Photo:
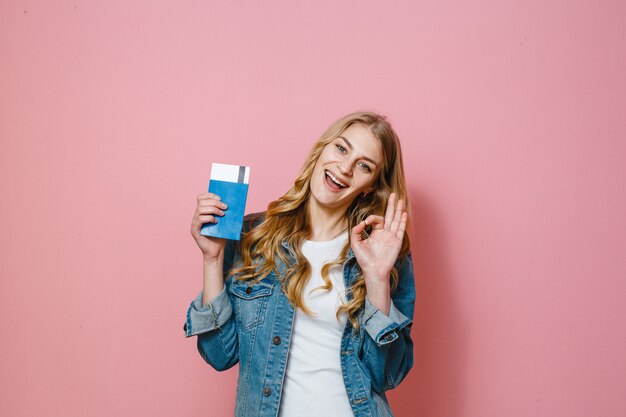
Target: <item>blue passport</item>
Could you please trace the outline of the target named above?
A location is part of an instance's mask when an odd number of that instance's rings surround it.
[[[227,204],[228,208],[224,212],[224,216],[216,216],[217,223],[207,223],[202,226],[201,231],[201,235],[234,240],[240,240],[247,197],[250,167],[235,165],[219,164],[213,163],[212,168],[208,191],[219,196],[223,202]]]

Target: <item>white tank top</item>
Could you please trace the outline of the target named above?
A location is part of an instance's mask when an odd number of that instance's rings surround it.
[[[340,355],[341,340],[348,316],[344,312],[337,320],[336,313],[338,306],[345,301],[345,287],[341,265],[333,267],[329,270],[329,277],[334,287],[329,291],[320,289],[310,292],[324,284],[321,274],[321,268],[326,263],[336,260],[348,239],[347,231],[334,239],[325,242],[305,241],[302,247],[302,252],[312,266],[311,276],[303,292],[303,303],[315,314],[312,318],[301,311],[298,307],[296,311],[279,412],[279,417],[353,417],[342,374]]]

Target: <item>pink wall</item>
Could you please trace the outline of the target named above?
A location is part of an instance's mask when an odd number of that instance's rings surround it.
[[[624,161],[626,154],[626,6],[621,1],[417,2],[211,2],[119,1],[100,2],[71,1],[4,1],[0,3],[0,308],[0,416],[225,416],[233,414],[236,370],[218,374],[202,362],[193,339],[184,339],[182,325],[188,304],[201,288],[201,257],[188,232],[197,194],[206,190],[211,161],[252,164],[249,211],[259,210],[288,188],[312,142],[334,118],[360,108],[388,113],[402,140],[417,221],[414,242],[418,294],[415,325],[416,365],[405,383],[390,395],[397,416],[444,417],[621,417],[626,415],[626,300],[626,176]]]

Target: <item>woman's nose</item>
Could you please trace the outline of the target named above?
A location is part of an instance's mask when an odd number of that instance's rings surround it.
[[[341,174],[348,176],[352,174],[352,165],[351,161],[347,158],[344,159],[338,163],[339,171],[340,169]]]

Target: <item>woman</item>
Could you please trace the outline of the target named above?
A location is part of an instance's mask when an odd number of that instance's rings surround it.
[[[385,117],[374,113],[356,112],[334,122],[315,144],[292,188],[283,196],[269,204],[267,212],[246,216],[241,241],[237,243],[200,235],[201,224],[217,221],[228,209],[218,196],[208,193],[200,194],[190,230],[204,256],[203,290],[190,305],[185,326],[186,337],[197,335],[198,350],[205,361],[219,371],[240,364],[235,415],[240,416],[392,416],[385,392],[401,383],[413,364],[413,345],[410,335],[415,295],[407,226],[409,205],[398,138]]]

